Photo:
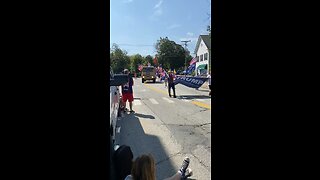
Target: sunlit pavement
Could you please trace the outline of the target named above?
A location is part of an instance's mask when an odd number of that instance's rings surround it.
[[[157,83],[147,82],[142,84],[141,79],[134,79],[134,107],[135,113],[125,115],[117,121],[117,126],[116,143],[120,145],[124,144],[131,146],[135,158],[142,154],[151,153],[156,160],[157,170],[157,179],[163,179],[176,173],[181,164],[184,157],[187,156],[191,159],[190,167],[193,171],[193,176],[189,179],[211,179],[211,98],[208,96],[209,90],[201,87],[197,90],[180,85],[176,85],[176,92],[177,98],[170,98],[168,95],[168,90],[163,83],[155,82]]]

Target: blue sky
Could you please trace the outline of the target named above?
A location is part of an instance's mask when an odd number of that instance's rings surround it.
[[[154,56],[156,53],[154,45],[160,37],[167,37],[178,44],[182,44],[180,40],[192,40],[188,44],[188,48],[192,56],[194,56],[193,52],[199,35],[208,34],[206,30],[207,26],[212,23],[207,13],[211,13],[211,0],[111,0],[110,5],[110,29],[110,46],[114,43],[118,44],[120,48],[126,50],[130,56],[138,53],[144,56],[149,55]]]

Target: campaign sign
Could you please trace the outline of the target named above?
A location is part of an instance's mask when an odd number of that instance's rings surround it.
[[[191,88],[198,88],[202,86],[205,81],[207,81],[208,78],[200,77],[196,77],[180,76],[176,76],[176,78],[174,82],[175,85],[179,83]]]

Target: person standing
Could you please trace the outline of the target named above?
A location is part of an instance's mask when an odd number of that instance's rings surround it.
[[[208,85],[210,90],[209,95],[210,97],[211,95],[211,72],[209,72],[207,77],[208,79]]]
[[[168,79],[168,74],[165,70],[164,73],[164,77],[165,87],[167,87]]]
[[[128,69],[125,69],[123,73],[128,75],[128,82],[125,84],[121,86],[122,92],[122,98],[125,110],[126,112],[127,110],[126,105],[126,101],[128,101],[129,102],[130,110],[129,112],[135,112],[132,109],[132,102],[134,98],[133,97],[133,89],[132,87],[134,83],[132,78]]]
[[[175,88],[174,81],[174,77],[175,79],[173,72],[171,71],[169,71],[168,84],[168,89],[169,97],[171,97],[171,88],[172,88],[174,96],[175,99],[176,97]]]

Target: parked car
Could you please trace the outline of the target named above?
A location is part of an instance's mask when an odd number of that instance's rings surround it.
[[[120,109],[119,111],[120,105],[120,98],[121,100],[119,89],[120,86],[128,82],[128,76],[124,74],[113,74],[112,68],[110,66],[110,134],[114,143],[115,140],[116,128],[117,117],[118,118],[120,114]]]

